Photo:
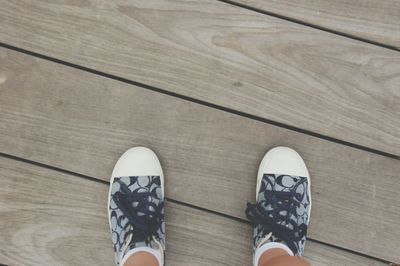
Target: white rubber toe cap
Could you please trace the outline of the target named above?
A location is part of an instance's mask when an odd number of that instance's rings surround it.
[[[115,166],[112,173],[111,180],[112,185],[114,177],[133,176],[160,176],[162,192],[164,197],[164,177],[162,169],[161,164],[157,156],[151,149],[144,147],[135,147],[128,150],[120,157]]]
[[[154,152],[148,148],[144,147],[135,147],[126,151],[120,158],[117,162],[112,173],[112,177],[133,176],[146,176],[150,175],[159,176],[163,176],[163,173],[160,162],[158,158]]]
[[[308,177],[309,175],[308,171],[304,162],[300,155],[294,150],[290,148],[286,147],[275,147],[267,152],[262,161],[259,170],[259,174],[267,173],[272,174],[283,174],[288,175]]]
[[[267,152],[262,160],[258,171],[257,180],[257,191],[258,193],[261,180],[264,174],[271,174],[299,176],[305,177],[309,178],[309,174],[306,166],[303,160],[299,154],[294,150],[290,148],[286,147],[275,147]]]

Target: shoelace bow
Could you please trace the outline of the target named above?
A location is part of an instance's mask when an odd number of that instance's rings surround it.
[[[252,204],[248,202],[246,212],[247,218],[256,226],[261,226],[263,235],[265,235],[264,239],[262,239],[258,245],[258,247],[265,243],[272,235],[285,242],[295,255],[298,251],[297,243],[307,234],[307,226],[304,224],[298,225],[296,221],[291,220],[291,216],[297,217],[297,212],[296,208],[300,205],[302,195],[295,192],[298,186],[305,182],[304,178],[294,186],[290,192],[278,191],[264,191],[265,200]],[[271,185],[273,187],[272,181],[268,180]],[[267,205],[271,206],[267,210]]]
[[[152,240],[158,245],[160,249],[164,249],[160,241],[160,237],[157,232],[161,226],[163,221],[163,217],[162,213],[164,202],[162,201],[158,204],[153,203],[152,198],[158,198],[154,191],[143,191],[145,192],[135,191],[131,192],[127,185],[123,182],[119,182],[120,186],[120,190],[113,195],[113,200],[124,215],[120,219],[125,217],[129,220],[128,227],[128,232],[120,252],[122,256],[126,249],[132,241],[137,242],[143,242],[148,243]],[[133,207],[134,203],[136,207]]]

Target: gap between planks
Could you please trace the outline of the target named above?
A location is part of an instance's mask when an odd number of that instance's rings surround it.
[[[108,227],[106,206],[108,187],[103,184],[95,183],[91,180],[86,180],[28,163],[2,157],[0,161],[0,198],[1,228],[8,228],[7,224],[13,223],[14,230],[0,230],[1,238],[0,260],[9,264],[38,265],[112,265],[112,257],[111,238]],[[250,225],[184,206],[175,203],[167,202],[166,207],[167,233],[167,265],[189,265],[194,266],[223,265],[242,266],[251,264],[251,253],[252,233]],[[367,265],[382,266],[387,264],[316,243],[308,242],[305,256],[314,266],[333,265]],[[34,178],[36,182],[30,182]]]
[[[334,27],[330,27],[319,24],[314,24],[309,20],[303,20],[295,18],[292,14],[290,15],[283,15],[284,11],[280,9],[280,13],[273,12],[268,10],[268,7],[263,8],[263,4],[261,2],[252,0],[215,0],[221,2],[242,8],[262,14],[273,17],[288,21],[305,26],[326,32],[336,35],[348,38],[354,40],[370,44],[395,51],[400,52],[400,44],[397,40],[392,44],[379,41],[375,38],[362,37],[362,34],[357,34],[357,32],[346,32],[342,29],[334,29]],[[397,42],[398,46],[395,45]]]
[[[43,168],[62,173],[63,174],[85,179],[90,181],[95,182],[102,184],[109,185],[109,182],[98,178],[80,174],[56,167],[38,162],[29,160],[11,155],[2,153],[0,153],[0,157],[1,157],[21,162]],[[248,220],[229,215],[194,205],[184,202],[176,200],[166,197],[166,201],[185,207],[190,208],[211,214],[215,215],[241,223],[249,225],[251,224]],[[391,263],[376,257],[346,249],[342,247],[337,246],[313,239],[308,237],[307,240],[309,242],[314,242],[319,245],[326,246],[335,249],[341,250],[355,255],[386,264]]]
[[[397,255],[398,232],[393,221],[398,220],[399,199],[390,195],[395,195],[400,164],[395,160],[335,144],[223,112],[217,111],[174,98],[141,89],[36,58],[9,51],[0,53],[4,65],[0,63],[0,70],[7,79],[0,87],[0,127],[2,152],[90,176],[107,180],[116,159],[127,148],[136,145],[145,145],[154,149],[160,156],[170,182],[166,190],[167,196],[177,200],[237,217],[243,218],[245,201],[254,197],[255,177],[259,161],[267,149],[278,144],[292,147],[299,151],[305,159],[311,173],[314,197],[313,212],[309,236],[317,240],[387,260],[395,260]],[[387,249],[378,242],[382,239],[395,250]]]
[[[0,47],[49,61],[97,75],[102,77],[137,86],[144,89],[156,92],[190,102],[218,110],[244,117],[257,121],[287,129],[292,131],[326,140],[335,143],[351,147],[395,159],[400,160],[400,156],[371,148],[366,146],[359,145],[355,143],[345,141],[341,139],[334,138],[327,135],[324,135],[311,131],[275,121],[262,117],[243,112],[208,102],[176,93],[139,82],[110,74],[62,60],[27,50],[0,42]]]
[[[3,42],[79,65],[98,70],[182,95],[281,123],[352,143],[399,156],[400,148],[400,104],[399,85],[400,55],[396,52],[271,17],[216,1],[192,1],[136,0],[127,2],[123,0],[105,2],[90,0],[84,4],[55,3],[51,5],[35,1],[5,1],[0,7],[0,38]]]

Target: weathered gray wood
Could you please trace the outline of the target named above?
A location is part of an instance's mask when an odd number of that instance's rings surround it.
[[[124,0],[106,1],[96,0],[51,2],[34,0],[16,1],[1,0],[0,5],[0,41],[95,69],[145,83],[157,87],[315,132],[390,153],[400,155],[400,53],[260,14],[212,0],[195,1],[139,0]]]
[[[0,263],[11,265],[113,265],[113,255],[107,219],[106,205],[108,189],[106,185],[35,166],[0,157]],[[166,208],[167,230],[167,265],[175,266],[186,265],[194,266],[225,265],[238,266],[251,265],[251,226],[206,212],[193,209],[172,203],[167,203]],[[360,266],[369,265],[381,266],[385,264],[319,244],[308,242],[306,256],[313,265],[351,265]]]
[[[306,161],[312,176],[313,202],[313,213],[309,236],[315,239],[389,260],[398,259],[400,233],[396,221],[400,220],[400,200],[398,196],[400,165],[399,161],[298,133],[154,92],[25,55],[1,49],[0,72],[4,81],[0,86],[0,151],[9,154],[107,180],[118,157],[131,146],[142,145],[152,147],[160,157],[169,181],[166,188],[167,195],[171,198],[238,217],[244,217],[245,200],[254,200],[255,178],[259,162],[267,149],[280,145],[290,146],[299,151]]]
[[[345,33],[356,37],[391,46],[400,49],[400,2],[396,0],[382,0],[378,1],[374,0],[354,1],[330,0],[287,0],[283,1],[279,0],[232,0],[235,2],[243,4],[283,16],[291,18],[339,32]]]

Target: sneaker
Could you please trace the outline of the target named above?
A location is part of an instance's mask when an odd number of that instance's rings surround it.
[[[164,178],[161,165],[155,153],[148,148],[140,147],[135,147],[125,152],[118,161],[115,166],[111,177],[108,204],[108,213],[116,264],[123,265],[128,258],[135,253],[142,251],[152,253],[157,259],[160,266],[164,266],[165,234],[164,209]]]
[[[277,147],[270,150],[264,157],[260,165],[257,178],[256,197],[256,204],[247,203],[246,216],[254,225],[254,255],[253,264],[257,266],[259,259],[264,252],[271,248],[281,248],[287,251],[291,255],[303,256],[307,230],[310,218],[311,208],[310,178],[308,171],[304,162],[298,153],[292,149],[285,147]]]

